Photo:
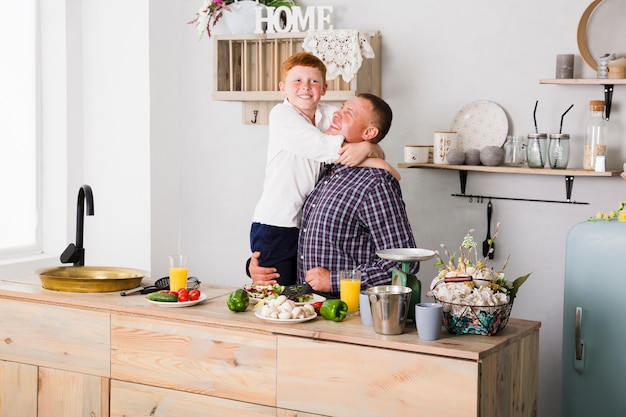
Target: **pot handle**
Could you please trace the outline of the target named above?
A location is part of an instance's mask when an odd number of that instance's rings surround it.
[[[139,287],[132,289],[123,291],[119,294],[122,296],[130,295],[131,294],[142,291],[145,288],[143,287]]]

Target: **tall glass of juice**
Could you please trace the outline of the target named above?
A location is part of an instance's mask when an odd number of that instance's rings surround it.
[[[357,314],[359,310],[359,302],[361,286],[361,272],[358,270],[342,270],[340,273],[340,297],[348,306],[348,315]]]
[[[182,288],[187,288],[188,266],[188,257],[185,255],[170,255],[169,258],[169,273],[170,291],[177,291]]]

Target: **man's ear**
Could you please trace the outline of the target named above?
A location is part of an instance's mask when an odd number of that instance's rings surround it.
[[[284,84],[281,80],[279,83],[279,90],[281,93],[285,93]]]
[[[364,141],[370,141],[374,139],[378,136],[379,130],[376,126],[370,125],[370,126],[366,128],[362,136]]]

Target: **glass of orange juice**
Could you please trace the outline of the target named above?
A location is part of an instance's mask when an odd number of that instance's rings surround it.
[[[348,315],[358,314],[359,308],[359,302],[361,286],[361,271],[357,270],[343,270],[339,272],[340,278],[340,299],[348,304]]]
[[[169,258],[169,273],[170,291],[177,291],[182,288],[187,288],[188,266],[188,256],[184,255],[170,255]]]

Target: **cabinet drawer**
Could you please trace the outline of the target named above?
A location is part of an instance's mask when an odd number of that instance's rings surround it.
[[[220,416],[257,417],[277,416],[275,408],[208,396],[120,381],[111,380],[111,404],[110,417],[141,417],[145,416],[164,417],[176,416],[195,417]]]
[[[431,416],[444,415],[448,417],[476,416],[478,412],[478,384],[479,370],[476,362],[339,343],[315,341],[285,336],[278,336],[277,406],[284,409],[301,410],[331,416],[402,416]]]
[[[0,305],[0,359],[95,375],[108,377],[110,368],[110,314],[79,309],[18,301],[4,299]]]
[[[113,315],[111,333],[112,340],[111,365],[112,378],[224,398],[271,406],[276,406],[276,337],[268,334],[226,330],[220,328]]]

